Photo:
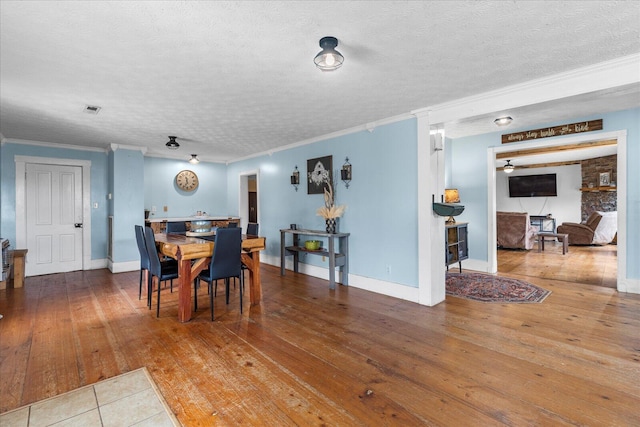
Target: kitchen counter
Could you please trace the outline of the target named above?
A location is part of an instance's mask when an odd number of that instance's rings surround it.
[[[163,222],[196,221],[201,220],[222,221],[235,220],[239,221],[239,217],[219,216],[207,216],[199,216],[177,217],[169,217],[165,218],[155,217],[146,219],[145,221],[155,223],[159,222]]]
[[[177,217],[157,218],[157,217],[146,219],[145,223],[153,229],[154,233],[164,233],[166,229],[166,224],[169,222],[186,222],[187,228],[189,231],[191,228],[191,222],[198,221],[211,221],[211,227],[228,227],[229,222],[236,222],[240,226],[240,217],[218,216],[214,216],[204,215],[202,216]]]

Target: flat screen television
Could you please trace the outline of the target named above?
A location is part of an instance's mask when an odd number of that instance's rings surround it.
[[[556,174],[543,174],[541,175],[535,175],[513,176],[509,176],[509,197],[540,197],[557,196]]]

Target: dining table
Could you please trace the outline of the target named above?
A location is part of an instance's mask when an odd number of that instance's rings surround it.
[[[192,317],[191,302],[191,295],[192,283],[198,274],[209,267],[215,243],[214,241],[177,234],[156,233],[154,236],[160,253],[178,261],[178,321],[187,323]],[[262,293],[260,274],[260,251],[266,249],[266,238],[258,236],[242,235],[241,258],[242,262],[249,271],[249,283],[250,305],[257,305],[261,303]]]

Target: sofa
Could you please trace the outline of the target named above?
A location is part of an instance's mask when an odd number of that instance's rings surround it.
[[[529,250],[534,247],[538,231],[538,227],[530,225],[530,221],[529,214],[525,212],[496,212],[497,236],[497,246],[502,248],[517,249],[524,249]]]
[[[617,212],[603,212],[595,211],[590,214],[586,221],[582,223],[576,223],[566,222],[557,227],[557,233],[568,234],[568,241],[569,245],[605,245],[611,243],[617,235]]]

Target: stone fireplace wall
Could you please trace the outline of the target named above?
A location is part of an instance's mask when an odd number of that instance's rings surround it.
[[[582,183],[582,188],[588,188],[590,183],[594,187],[598,187],[599,181],[599,174],[602,172],[611,172],[611,183],[614,184],[617,180],[617,155],[612,155],[593,159],[589,159],[581,161]],[[590,214],[595,211],[608,212],[617,211],[617,191],[582,191],[581,215],[583,221],[587,219]]]

